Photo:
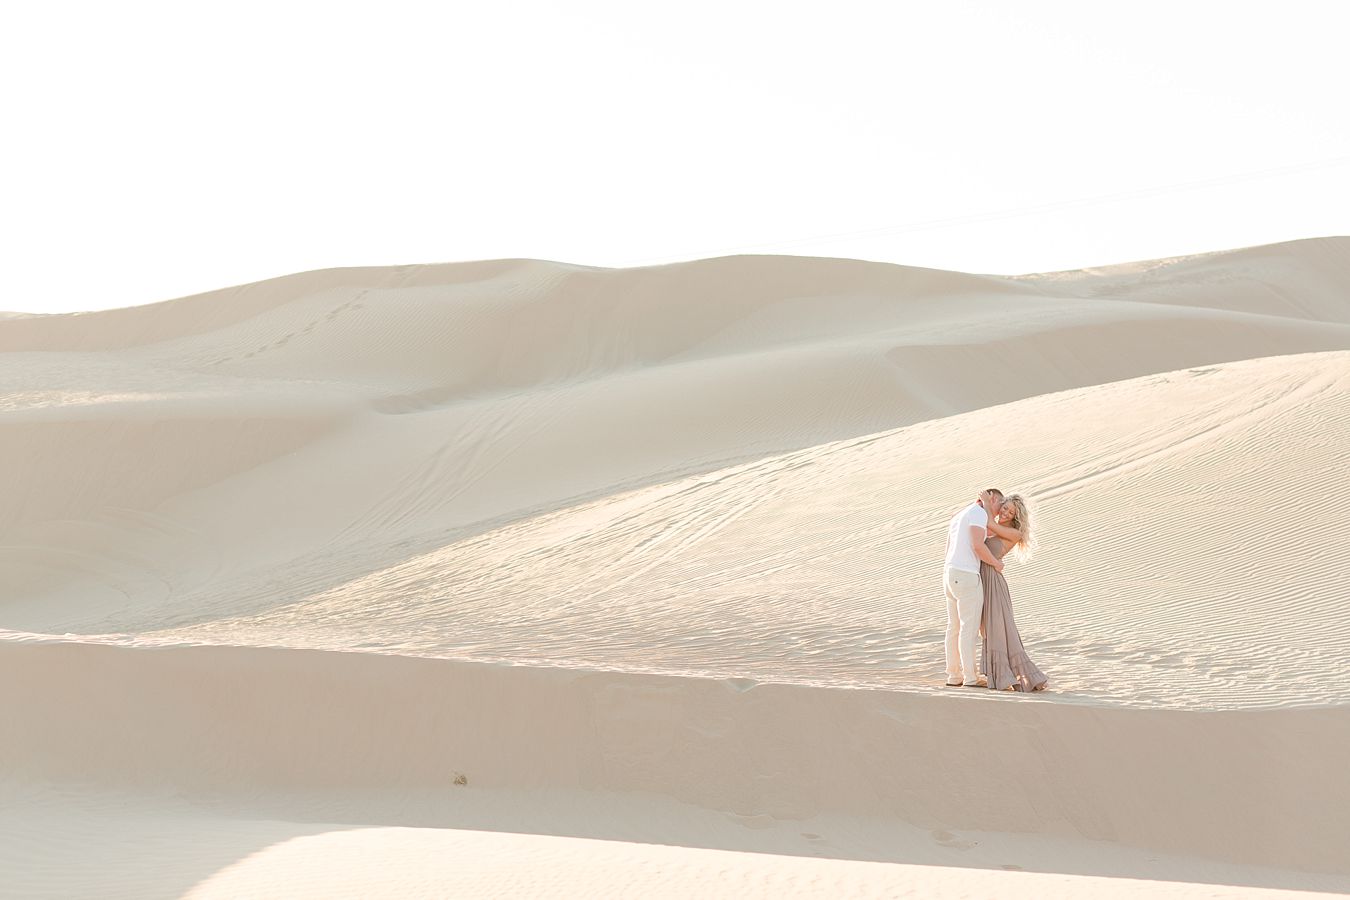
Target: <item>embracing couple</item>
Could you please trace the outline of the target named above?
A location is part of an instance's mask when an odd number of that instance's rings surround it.
[[[945,657],[948,686],[986,687],[997,690],[1037,691],[1045,688],[1048,678],[1027,656],[1013,618],[1008,585],[1003,575],[1003,557],[1011,550],[1020,561],[1028,558],[1032,543],[1029,511],[1024,498],[1016,494],[1005,497],[999,489],[988,489],[979,494],[977,500],[957,513],[949,523],[943,580],[947,603]],[[983,638],[979,660],[975,656],[976,633]]]

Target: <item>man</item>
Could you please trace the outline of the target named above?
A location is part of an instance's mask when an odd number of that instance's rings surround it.
[[[947,620],[945,646],[946,686],[983,686],[979,679],[976,640],[979,631],[983,602],[983,591],[979,574],[981,561],[986,562],[1001,572],[1004,564],[994,557],[985,543],[988,521],[998,514],[1004,495],[999,489],[987,489],[979,494],[977,500],[958,512],[949,522],[943,579],[947,605]]]

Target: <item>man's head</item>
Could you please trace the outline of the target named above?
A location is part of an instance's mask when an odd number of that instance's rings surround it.
[[[1003,492],[997,488],[988,488],[981,492],[976,502],[986,509],[987,513],[991,516],[996,515],[1000,510],[1004,496]]]

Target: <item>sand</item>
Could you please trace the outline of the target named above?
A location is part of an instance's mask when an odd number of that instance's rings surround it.
[[[311,272],[140,307],[64,315],[0,315],[0,897],[438,897],[447,896],[1304,897],[1350,893],[1350,585],[1342,575],[1350,468],[1350,238],[1328,238],[1078,271],[1001,278],[830,258],[745,255],[617,271],[526,259]],[[1035,696],[943,688],[941,558],[947,518],[989,484],[1032,499],[1039,552],[1006,568],[1021,632],[1051,689]]]

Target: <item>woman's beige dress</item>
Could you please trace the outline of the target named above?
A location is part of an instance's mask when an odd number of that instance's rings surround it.
[[[986,562],[980,562],[980,575],[984,601],[981,617],[980,633],[983,639],[980,670],[986,677],[989,689],[1002,690],[1010,688],[1026,692],[1045,689],[1048,678],[1030,659],[1026,653],[1014,620],[1008,585],[1003,575]],[[1002,559],[1007,549],[1007,543],[1000,537],[991,535],[985,543],[995,558]]]

